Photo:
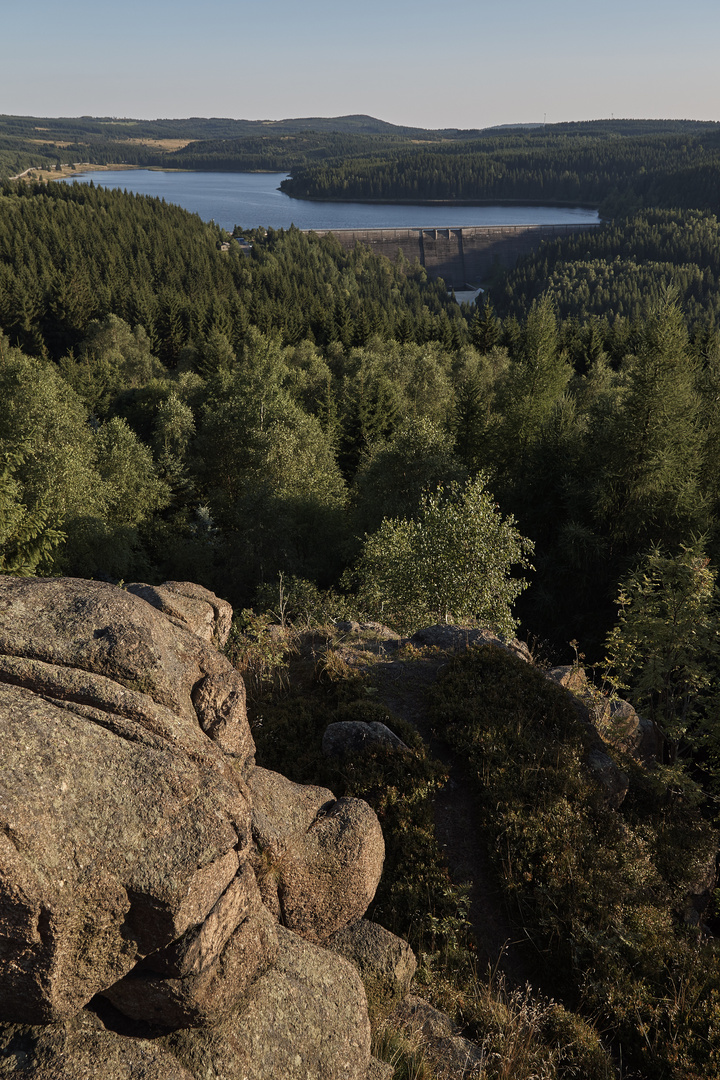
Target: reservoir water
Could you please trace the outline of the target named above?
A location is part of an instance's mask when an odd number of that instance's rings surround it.
[[[75,178],[80,183],[94,182],[96,186],[124,189],[135,193],[162,198],[221,226],[231,232],[236,224],[243,228],[288,228],[292,224],[303,230],[479,226],[512,225],[596,224],[599,219],[597,211],[580,207],[548,206],[491,206],[424,205],[304,201],[291,198],[277,189],[287,173],[248,173],[180,172],[134,169],[119,171],[89,171]]]

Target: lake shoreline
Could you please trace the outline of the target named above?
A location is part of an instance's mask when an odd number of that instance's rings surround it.
[[[541,207],[546,206],[599,212],[599,205],[568,200],[546,199],[507,199],[498,198],[476,199],[418,199],[345,197],[337,196],[325,199],[317,196],[297,195],[279,187],[278,190],[287,197],[301,202],[358,204],[369,205],[382,205],[455,206],[459,207],[490,206],[528,206]],[[66,172],[57,173],[58,178],[70,179],[90,171],[139,171],[162,172],[172,174],[208,172],[214,175],[275,175],[277,170],[206,170],[169,168],[161,166],[139,166],[119,163],[102,165],[94,165],[90,163],[76,163]]]
[[[279,185],[289,176],[287,172],[232,172],[216,170],[173,170],[122,165],[97,167],[85,162],[74,164],[66,176],[54,173],[60,183],[88,183],[127,190],[136,194],[163,199],[218,225],[231,234],[238,227],[242,232],[256,228],[288,228],[292,225],[303,231],[315,231],[416,228],[421,229],[526,225],[599,224],[597,208],[567,203],[528,202],[523,200],[402,200],[306,199],[288,195]]]
[[[282,193],[290,198],[301,202],[358,204],[367,205],[397,205],[465,207],[502,206],[514,206],[553,207],[599,212],[598,205],[562,200],[540,199],[447,199],[441,200],[419,199],[367,198],[355,197],[351,198],[335,197],[326,199],[314,196],[300,196],[280,189]]]

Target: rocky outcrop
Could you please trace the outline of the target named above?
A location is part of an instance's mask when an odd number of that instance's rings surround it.
[[[209,1025],[164,1032],[143,1025],[125,1026],[123,1035],[112,1029],[113,1015],[83,1011],[65,1023],[39,1027],[0,1027],[0,1074],[5,1075],[4,1064],[9,1063],[10,1075],[37,1080],[85,1080],[101,1076],[103,1080],[325,1080],[366,1080],[370,1063],[370,1028],[362,982],[352,966],[341,958],[278,927],[278,961],[257,980],[241,1005]]]
[[[96,581],[2,578],[0,582],[0,1020],[0,1070],[35,1077],[243,1078],[261,1080],[271,1077],[364,1080],[369,1066],[369,1024],[363,983],[347,960],[316,945],[362,915],[380,879],[384,850],[379,823],[367,804],[317,788],[304,788],[256,766],[241,677],[213,645],[227,637],[231,609],[211,593],[187,583],[119,588]],[[123,1022],[105,1024],[107,1010]]]
[[[576,692],[584,692],[588,687],[587,679],[584,670],[576,665],[562,665],[551,668],[547,673],[548,677],[564,688]]]
[[[214,1026],[179,1030],[161,1041],[195,1077],[226,1080],[365,1080],[370,1060],[370,1029],[364,991],[358,975],[349,963],[279,927],[279,963],[258,980],[244,1008]]]
[[[237,876],[206,920],[168,947],[141,961],[129,975],[104,991],[103,995],[125,1016],[170,1028],[211,1024],[230,1012],[244,996],[259,974],[278,959],[277,926],[272,916],[262,905],[252,871],[245,867],[253,886],[250,894],[242,877]]]
[[[126,586],[126,591],[140,597],[163,613],[174,624],[186,627],[203,640],[221,647],[225,645],[230,633],[233,613],[231,605],[194,583],[169,581],[159,586],[152,586],[141,583],[133,583]]]
[[[404,1027],[409,1033],[421,1036],[425,1052],[436,1067],[443,1080],[469,1080],[482,1077],[484,1070],[484,1056],[480,1048],[459,1034],[457,1028],[446,1014],[441,1012],[419,997],[409,996],[396,1010],[393,1019]]]
[[[235,716],[236,753],[232,759],[202,731],[192,701],[193,688],[201,682],[242,683],[227,661],[188,631],[176,627],[142,600],[106,584],[62,580],[4,579],[0,583],[0,711],[4,733],[0,745],[0,930],[5,940],[0,962],[0,1013],[9,1019],[39,1023],[71,1016],[95,995],[124,976],[146,955],[170,944],[208,916],[246,859],[251,840],[249,803],[231,761],[246,767],[254,749],[245,714]]]
[[[327,944],[329,948],[345,957],[357,968],[364,984],[372,1017],[376,1020],[387,1016],[408,994],[417,963],[414,953],[406,942],[377,924],[363,919],[344,928],[331,937]]]
[[[600,737],[604,743],[647,766],[652,765],[657,759],[658,743],[657,734],[653,722],[638,715],[630,703],[622,699],[604,694],[589,683],[584,670],[575,664],[551,668],[547,676],[573,694],[583,712],[584,719]]]
[[[658,735],[652,721],[638,715],[631,704],[619,698],[612,698],[597,702],[589,703],[593,722],[604,741],[623,753],[628,754],[643,765],[650,766],[656,762],[659,749]]]
[[[322,750],[325,757],[336,758],[369,752],[378,748],[401,751],[408,751],[409,747],[389,728],[381,722],[341,721],[328,725],[322,739]]]
[[[264,901],[284,925],[311,941],[322,942],[343,926],[359,918],[367,908],[377,888],[384,859],[384,844],[380,827],[374,812],[361,800],[345,798],[336,801],[329,790],[316,787],[302,787],[271,771],[257,768],[249,781],[253,805],[252,829],[257,855],[256,869]]]
[[[586,750],[585,761],[591,774],[601,788],[608,806],[617,809],[622,805],[630,786],[628,774],[620,768],[608,751],[626,755],[649,768],[656,762],[657,740],[654,724],[639,716],[628,702],[605,694],[588,682],[585,671],[576,665],[552,667],[547,673],[547,677],[568,691],[588,732],[590,744]]]
[[[156,1038],[128,1037],[106,1028],[95,1013],[84,1010],[64,1022],[39,1027],[0,1025],[0,1075],[14,1077],[18,1080],[164,1080],[195,1080],[194,1074],[182,1065]]]
[[[488,629],[460,627],[448,624],[436,624],[419,630],[410,639],[411,643],[420,646],[438,648],[444,650],[459,651],[472,645],[491,645],[502,649],[529,663],[532,659],[527,644],[517,639],[503,640]]]
[[[333,625],[336,631],[343,634],[360,635],[370,635],[376,639],[384,640],[389,642],[401,640],[401,636],[390,628],[381,623],[373,621],[367,622],[360,622],[349,620],[334,620]]]

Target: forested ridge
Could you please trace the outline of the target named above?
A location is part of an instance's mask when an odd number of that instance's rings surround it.
[[[670,129],[648,133],[622,132],[606,122],[595,130],[592,125],[564,125],[526,132],[485,132],[482,136],[431,147],[418,146],[377,156],[365,155],[334,163],[308,163],[294,169],[292,177],[282,182],[283,191],[304,198],[476,202],[504,200],[576,203],[599,206],[603,214],[614,215],[647,206],[716,209],[720,160],[720,137],[718,125],[688,125],[684,130]]]
[[[655,208],[558,241],[543,244],[539,251],[523,259],[492,294],[499,313],[522,317],[533,300],[548,292],[562,321],[572,320],[593,327],[593,334],[601,334],[606,348],[620,360],[633,325],[653,303],[657,303],[670,286],[676,291],[689,329],[695,335],[712,333],[720,317],[718,283],[720,272],[718,239],[720,226],[715,214],[698,211],[659,210]]]
[[[421,129],[400,127],[363,115],[332,118],[304,118],[279,121],[252,121],[221,118],[191,118],[180,120],[138,120],[122,118],[43,118],[0,115],[0,179],[33,168],[58,168],[66,163],[87,162],[100,165],[124,163],[139,166],[216,169],[229,171],[286,170],[315,157],[342,157],[361,152],[372,152],[382,145],[389,147],[415,139],[453,137],[459,133],[427,132]]]
[[[33,167],[56,168],[75,162],[221,171],[289,171],[292,175],[281,184],[284,191],[294,197],[336,200],[469,202],[512,201],[598,205],[604,216],[619,217],[650,207],[717,210],[720,173],[720,126],[713,122],[612,120],[476,130],[429,130],[398,127],[364,116],[270,122],[203,119],[141,121],[109,118],[45,119],[0,116],[0,177],[14,175]]]
[[[0,570],[10,573],[70,574],[119,581],[197,580],[244,609],[246,624],[272,659],[265,609],[281,605],[283,618],[371,617],[409,631],[422,621],[476,620],[538,639],[551,660],[566,660],[571,639],[594,660],[612,657],[608,676],[654,720],[659,746],[656,770],[635,777],[623,819],[608,810],[581,776],[576,717],[547,699],[542,739],[497,709],[498,727],[483,736],[450,685],[437,713],[463,755],[494,754],[493,777],[477,769],[486,830],[517,860],[507,869],[509,902],[520,910],[556,994],[585,1017],[544,1029],[546,1046],[561,1038],[580,1055],[548,1076],[606,1076],[621,1044],[625,1069],[655,1080],[717,1076],[720,986],[716,950],[676,909],[711,846],[718,791],[717,686],[719,618],[714,580],[720,556],[720,340],[717,330],[720,239],[717,219],[702,208],[646,208],[542,248],[492,284],[482,307],[462,307],[419,267],[293,229],[248,232],[249,254],[222,230],[162,201],[94,187],[7,182],[0,191]],[[451,948],[457,896],[433,878],[433,932]],[[504,669],[495,673],[507,701],[529,701],[524,680]],[[383,810],[391,820],[423,802],[411,792]],[[431,766],[426,774],[393,779],[393,792],[415,782],[432,791]],[[431,862],[438,859],[419,825],[415,849]],[[476,691],[485,678],[482,663],[468,677]],[[515,759],[523,762],[520,781],[508,770]],[[364,795],[360,770],[349,789]],[[677,599],[674,623],[663,605]],[[604,896],[599,930],[592,920]]]
[[[197,507],[206,507],[214,524],[205,579],[238,563],[233,599],[248,602],[255,588],[281,570],[333,584],[356,550],[356,537],[379,526],[382,517],[411,512],[425,484],[449,483],[485,470],[504,511],[512,513],[537,546],[535,584],[523,602],[526,618],[553,639],[602,639],[619,577],[651,542],[675,545],[695,535],[706,534],[709,551],[717,552],[720,490],[712,463],[720,424],[715,397],[720,359],[715,328],[720,250],[717,220],[695,212],[655,211],[542,247],[493,289],[486,307],[461,309],[418,265],[394,264],[359,247],[346,254],[332,237],[272,230],[252,232],[250,256],[212,225],[163,202],[86,185],[6,185],[0,198],[0,322],[8,347],[31,359],[36,376],[50,363],[54,383],[103,430],[110,421],[138,440],[167,502],[149,514],[140,506],[131,546],[103,571],[119,578],[164,555],[156,536],[197,537]],[[241,441],[273,401],[279,419],[286,405],[299,428],[282,439],[304,439],[311,462],[316,451],[334,478],[323,496],[333,555],[323,567],[295,547],[293,515],[309,511],[316,496],[287,488],[287,533],[272,556],[245,536],[252,558],[228,556],[244,528],[236,497],[257,498],[253,477],[242,472],[250,444]],[[157,459],[158,424],[169,401],[185,418],[186,431],[162,470]],[[648,396],[643,365],[656,365],[666,383],[661,394]],[[69,542],[57,549],[49,566],[69,566],[76,546]],[[630,417],[645,408],[641,450],[631,435]],[[281,453],[269,445],[270,431],[262,427],[263,454]],[[238,415],[211,403],[236,398]],[[176,490],[167,481],[173,469],[184,478]],[[40,490],[29,499],[28,510],[44,502]],[[55,523],[73,535],[68,516]],[[266,529],[258,510],[252,528]],[[212,464],[223,445],[221,471]]]

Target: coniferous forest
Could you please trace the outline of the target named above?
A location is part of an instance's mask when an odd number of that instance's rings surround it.
[[[702,535],[709,556],[717,557],[720,498],[715,463],[720,424],[717,402],[720,241],[717,219],[697,211],[647,211],[543,248],[503,278],[479,308],[460,307],[420,266],[396,265],[361,248],[345,254],[332,236],[270,231],[253,234],[251,255],[197,218],[154,200],[82,186],[6,184],[0,200],[0,322],[4,336],[5,475],[28,512],[42,513],[60,537],[42,556],[45,569],[123,578],[150,573],[195,575],[243,604],[282,570],[329,588],[357,555],[359,540],[385,517],[410,515],[423,489],[486,473],[500,506],[535,543],[533,586],[520,603],[523,620],[555,643],[577,638],[592,650],[603,641],[613,614],[617,582],[652,543],[673,549]],[[144,487],[133,496],[126,485],[142,474]],[[47,396],[35,420],[27,406]]]
[[[542,949],[567,964],[567,984],[553,990],[606,1039],[594,1073],[582,1055],[552,1076],[606,1076],[622,1039],[625,1076],[685,1078],[720,1076],[720,967],[715,944],[667,913],[688,871],[675,865],[684,844],[699,863],[717,838],[720,615],[714,577],[720,560],[720,143],[718,125],[652,122],[558,125],[552,130],[428,133],[429,148],[408,131],[370,129],[355,118],[355,127],[271,133],[198,125],[132,131],[136,157],[158,162],[139,139],[187,138],[183,168],[292,167],[291,194],[323,198],[579,200],[603,208],[602,226],[544,246],[492,281],[478,306],[461,305],[418,264],[394,263],[359,246],[347,253],[332,236],[260,229],[244,235],[247,245],[165,202],[87,186],[6,180],[0,190],[0,571],[131,581],[194,580],[248,611],[263,611],[280,589],[288,615],[369,617],[409,630],[432,621],[494,622],[505,634],[529,637],[549,662],[566,663],[571,642],[654,721],[659,738],[656,773],[637,782],[623,824],[570,787],[560,763],[528,766],[527,775],[543,772],[543,806],[568,812],[533,831],[502,764],[517,754],[539,763],[545,751],[511,739],[514,718],[500,720],[481,748],[457,701],[464,678],[481,682],[488,674],[451,671],[434,708],[453,745],[471,761],[493,754],[500,787],[483,789],[482,818],[497,840],[520,851],[514,895]],[[463,528],[480,520],[503,580],[490,607],[467,608],[461,558],[449,569],[441,597],[417,600],[424,536],[481,561],[487,554]],[[57,150],[28,149],[28,124],[2,117],[0,155],[3,172],[45,163]],[[64,134],[99,157],[118,155],[104,120]],[[575,721],[547,701],[548,740],[559,738]],[[563,864],[561,878],[533,882],[533,858]],[[601,950],[589,930],[602,895],[608,928]],[[593,867],[574,865],[562,835],[593,854]],[[507,700],[516,701],[513,670],[495,672]],[[567,1015],[557,1039],[588,1038]],[[717,903],[707,921],[720,926]]]

